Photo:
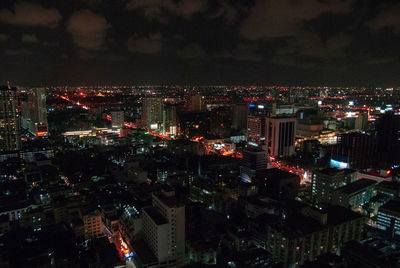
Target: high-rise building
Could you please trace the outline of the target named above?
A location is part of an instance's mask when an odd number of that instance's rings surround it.
[[[28,130],[31,133],[36,136],[44,136],[48,135],[47,111],[46,106],[46,88],[32,88],[26,90],[27,94],[27,98],[26,101],[22,102],[22,115],[21,122],[23,128]]]
[[[368,113],[364,112],[364,113],[359,114],[357,118],[355,120],[355,129],[358,130],[366,130],[368,127]]]
[[[195,112],[199,112],[202,111],[203,108],[202,97],[201,95],[197,93],[193,93],[188,96],[188,110]]]
[[[241,130],[246,128],[247,122],[248,110],[249,108],[247,104],[245,103],[235,103],[233,104],[232,105],[232,128],[236,130]]]
[[[118,111],[111,111],[111,119],[112,127],[115,128],[121,128],[124,124],[124,111],[120,111],[120,110]]]
[[[247,141],[250,142],[257,143],[255,144],[261,145],[265,144],[265,117],[257,115],[248,115],[247,118]]]
[[[314,172],[312,180],[312,196],[314,201],[317,206],[321,207],[325,205],[333,203],[333,197],[334,191],[338,188],[342,187],[353,182],[357,180],[357,171],[350,169],[339,169],[332,167]]]
[[[172,103],[166,103],[164,104],[163,115],[163,134],[165,135],[169,134],[172,135],[176,135],[178,131],[178,126],[177,113],[179,106],[179,105]]]
[[[249,183],[253,182],[254,179],[259,171],[266,169],[267,169],[268,165],[267,152],[258,147],[250,146],[249,146],[243,150],[243,156],[242,163],[240,168],[241,176],[242,181]]]
[[[145,128],[152,130],[158,130],[162,128],[163,118],[163,102],[162,98],[158,98],[154,97],[156,98],[145,98],[143,99],[142,108],[142,123]]]
[[[19,150],[21,149],[21,124],[19,107],[18,102],[17,90],[15,87],[5,86],[0,86],[0,152],[3,152]]]
[[[337,144],[333,148],[333,152],[332,157],[333,161],[342,162],[348,165],[346,166],[353,169],[365,169],[370,168],[373,163],[375,151],[375,140],[373,136],[369,134],[365,134],[357,132],[350,133],[344,133],[339,135],[337,140]]]
[[[399,159],[400,141],[399,143],[400,131],[400,116],[388,112],[383,115],[379,120],[377,126],[377,149],[376,160],[380,168],[387,168],[396,163]]]
[[[180,267],[184,266],[186,262],[185,255],[185,206],[176,199],[174,190],[162,190],[162,193],[153,193],[152,198],[152,206],[143,208],[143,237],[149,249],[150,249],[157,259],[160,267]]]
[[[296,117],[289,117],[282,115],[284,116],[268,117],[265,120],[265,135],[266,143],[268,150],[268,155],[275,157],[281,157],[290,156],[295,153],[294,142],[295,144],[295,135]]]

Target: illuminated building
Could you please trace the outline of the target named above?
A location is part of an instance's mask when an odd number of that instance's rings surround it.
[[[344,186],[337,189],[333,192],[333,196],[332,203],[354,210],[362,209],[363,205],[369,202],[372,197],[376,196],[377,190],[376,192],[375,186],[377,182],[373,180],[362,178]]]
[[[27,94],[27,100],[22,103],[22,116],[21,120],[23,128],[28,130],[31,133],[36,136],[44,136],[48,135],[47,111],[46,106],[46,88],[33,88],[26,90]]]
[[[338,188],[342,187],[357,180],[357,171],[350,169],[324,168],[326,169],[319,170],[313,173],[312,184],[312,196],[314,201],[317,206],[321,207],[328,204],[332,203],[334,189],[335,190]]]
[[[84,216],[83,217],[84,226],[85,236],[86,239],[91,238],[98,237],[102,235],[104,226],[103,225],[101,214],[98,210],[96,210]]]
[[[11,88],[10,86],[0,86],[0,152],[3,152],[19,150],[21,149],[21,124],[18,103],[17,89],[15,87]]]
[[[166,134],[172,135],[176,135],[178,131],[178,127],[177,112],[179,110],[180,106],[176,104],[172,103],[166,103],[164,104],[163,115],[163,135],[168,135]]]
[[[242,181],[250,183],[254,180],[258,172],[261,170],[267,169],[268,165],[267,153],[265,151],[260,148],[252,146],[249,146],[243,150],[243,156],[242,163],[240,167],[240,169],[241,177]]]
[[[153,192],[152,199],[153,206],[143,208],[142,214],[143,228],[143,237],[148,247],[157,259],[159,266],[172,267],[180,267],[184,266],[186,262],[185,251],[185,206],[176,199],[174,190],[163,190],[161,193],[155,194]]]
[[[334,206],[321,210],[315,209],[308,207],[303,207],[287,216],[280,216],[269,214],[263,214],[250,221],[249,228],[254,240],[261,247],[268,251],[274,263],[279,263],[283,267],[295,267],[301,265],[307,261],[313,261],[319,256],[328,253],[336,253],[346,243],[353,240],[358,241],[361,239],[365,220],[361,215],[339,206]]]
[[[296,117],[279,116],[274,117],[267,117],[265,124],[265,133],[266,143],[268,150],[268,155],[275,157],[284,157],[293,155],[295,152],[294,147],[295,137]]]
[[[331,165],[335,166],[339,168],[365,169],[370,168],[373,163],[374,155],[376,153],[375,148],[375,140],[372,135],[355,132],[350,133],[344,133],[339,135],[337,139],[337,144],[333,147],[332,160]],[[342,165],[337,162],[342,162],[348,165]]]
[[[124,124],[124,111],[111,111],[111,118],[112,128],[121,128]]]
[[[259,145],[265,144],[265,117],[262,116],[248,115],[247,120],[247,141],[249,142],[253,142]]]
[[[160,98],[155,98],[144,98],[142,104],[142,123],[145,128],[152,130],[158,130],[162,127],[163,119],[163,100]]]
[[[396,234],[396,235],[400,235],[400,202],[397,198],[396,200],[391,200],[379,208],[378,214],[377,227],[380,229],[385,230],[391,233],[392,236]]]

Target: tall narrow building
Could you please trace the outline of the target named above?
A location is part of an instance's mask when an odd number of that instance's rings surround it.
[[[275,157],[284,157],[293,155],[295,152],[295,146],[294,148],[295,140],[295,131],[296,119],[295,117],[282,115],[282,116],[267,117],[265,120],[265,135],[266,143],[268,150],[268,155]]]
[[[155,98],[144,98],[142,104],[142,123],[145,128],[153,130],[158,130],[162,129],[163,121],[163,102],[162,98],[158,98],[154,97]]]
[[[19,150],[21,149],[21,127],[20,114],[18,102],[17,90],[15,87],[5,86],[0,86],[0,152],[5,152]]]
[[[265,144],[265,118],[264,116],[256,115],[248,115],[247,118],[247,141],[250,142],[257,143],[255,144],[261,145]]]
[[[143,238],[149,248],[157,259],[159,267],[182,267],[186,264],[185,249],[185,205],[176,199],[174,190],[168,190],[164,189],[159,193],[153,193],[152,198],[152,206],[143,208]]]
[[[48,133],[47,112],[46,105],[46,88],[33,88],[27,90],[27,97],[26,101],[22,102],[22,116],[21,120],[23,128],[27,130],[31,133],[36,136],[46,136]]]

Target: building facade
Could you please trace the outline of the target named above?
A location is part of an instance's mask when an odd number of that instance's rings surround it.
[[[265,125],[266,128],[265,133],[266,145],[268,149],[268,155],[275,157],[284,157],[293,155],[295,152],[295,146],[294,148],[295,141],[295,137],[296,117],[277,116],[275,117],[267,117]]]
[[[17,91],[16,87],[4,86],[0,86],[0,152],[3,152],[19,150],[21,149],[21,122],[19,105]]]
[[[21,120],[23,128],[28,130],[32,134],[36,136],[44,136],[48,135],[47,109],[46,108],[46,88],[32,88],[26,90],[27,94],[27,98],[26,101],[22,102],[22,116]]]

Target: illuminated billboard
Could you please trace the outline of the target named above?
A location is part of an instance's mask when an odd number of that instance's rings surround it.
[[[332,159],[330,161],[330,165],[333,167],[340,168],[338,169],[343,169],[348,168],[348,163],[339,161]]]

